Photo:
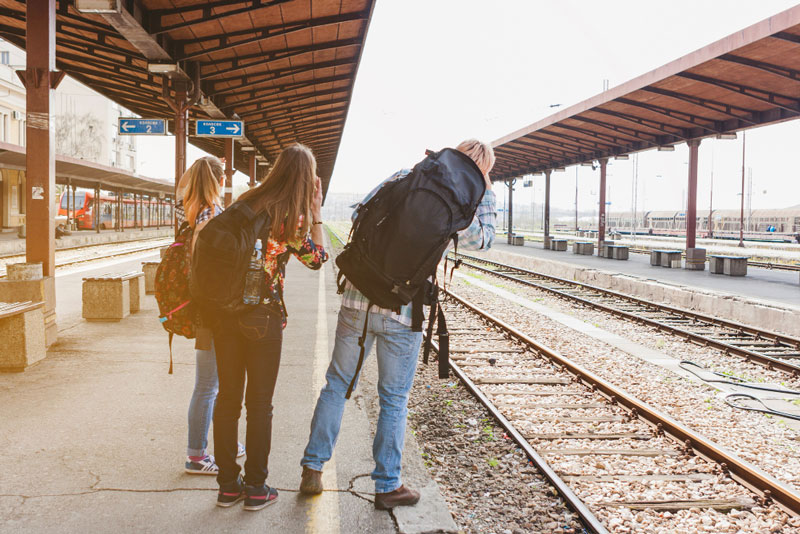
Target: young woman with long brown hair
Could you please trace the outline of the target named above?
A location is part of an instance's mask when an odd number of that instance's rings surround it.
[[[231,506],[243,498],[245,510],[259,510],[277,499],[277,491],[265,484],[268,472],[268,458],[271,445],[272,401],[280,361],[282,334],[286,321],[286,311],[282,296],[286,263],[293,254],[306,266],[318,270],[329,257],[322,247],[321,209],[322,195],[320,179],[316,176],[316,162],[311,151],[303,145],[296,144],[285,149],[279,156],[265,180],[257,187],[242,195],[236,202],[245,202],[256,211],[266,211],[271,219],[270,237],[264,248],[266,297],[256,308],[237,316],[224,316],[214,330],[219,381],[219,391],[214,417],[214,442],[219,471],[217,479],[220,486],[217,502],[218,506]],[[246,443],[248,454],[244,469],[244,478],[239,477],[240,468],[236,461],[238,427],[243,393],[247,411]]]

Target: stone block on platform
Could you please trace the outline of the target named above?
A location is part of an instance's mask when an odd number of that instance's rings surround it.
[[[723,274],[724,266],[724,256],[714,255],[709,256],[709,271],[713,274]]]
[[[520,235],[513,235],[511,238],[511,244],[514,246],[524,246],[524,236]]]
[[[155,276],[160,262],[142,262],[142,270],[144,274],[145,290],[145,294],[155,294],[155,289],[154,285],[155,283]]]
[[[55,310],[56,306],[55,287],[55,280],[53,276],[42,277],[41,264],[9,264],[7,268],[7,279],[0,280],[0,302],[24,302],[45,303],[39,315],[43,318],[45,334],[45,342],[48,347],[57,340],[58,333]]]
[[[84,319],[91,321],[119,321],[130,314],[130,281],[123,276],[106,275],[101,277],[83,278],[82,295],[82,315]]]
[[[145,294],[145,274],[140,272],[128,276],[130,296],[129,298],[130,302],[130,314],[136,313],[141,310]]]
[[[0,346],[0,372],[21,372],[27,367],[46,357],[45,327],[42,312],[44,302],[23,302],[21,303],[0,303],[0,338],[3,342]]]
[[[567,249],[568,241],[565,239],[551,239],[551,249],[557,251],[566,251]]]
[[[650,265],[653,266],[660,266],[660,257],[661,251],[659,250],[651,250],[650,253]]]
[[[660,250],[660,263],[662,267],[673,268],[680,268],[682,259],[682,251],[678,250]]]
[[[731,276],[745,276],[747,273],[747,263],[748,257],[739,257],[729,256],[724,259],[723,270],[723,274]]]
[[[686,252],[685,269],[690,270],[705,270],[706,256],[706,249],[700,248],[687,248]]]
[[[629,250],[627,246],[619,245],[611,245],[607,247],[611,250],[610,258],[618,260],[627,260],[629,257]]]
[[[543,248],[546,249],[550,249],[552,250],[553,246],[552,248],[553,237],[548,235],[549,236],[544,236],[543,241]]]

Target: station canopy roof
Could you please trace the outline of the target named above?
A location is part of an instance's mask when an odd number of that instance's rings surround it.
[[[318,173],[327,187],[337,154],[374,0],[209,0],[63,0],[58,2],[56,48],[57,68],[137,114],[147,118],[173,118],[174,113],[162,97],[162,77],[167,76],[188,81],[199,79],[203,95],[189,113],[190,119],[244,119],[246,139],[235,144],[234,167],[248,174],[248,159],[258,152],[269,165],[282,149],[296,141],[310,146],[318,159]],[[25,49],[25,2],[0,0],[0,36]],[[224,156],[223,139],[191,137],[189,142],[212,154]],[[243,152],[241,146],[254,147],[255,151]],[[164,164],[170,170],[175,167],[171,161]],[[102,13],[91,11],[106,8]]]
[[[99,184],[102,190],[121,190],[152,195],[160,195],[171,196],[175,193],[172,181],[141,176],[125,170],[63,155],[57,154],[55,160],[56,183],[63,184],[69,183],[77,187],[93,188]],[[0,142],[0,167],[24,170],[26,166],[26,152],[24,147],[12,144]]]
[[[497,160],[491,176],[495,180],[502,180],[595,160],[722,134],[796,118],[800,115],[800,5],[731,35],[692,53],[506,136],[494,142]]]

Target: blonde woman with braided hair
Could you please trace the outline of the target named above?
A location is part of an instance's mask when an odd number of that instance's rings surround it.
[[[185,463],[185,471],[190,474],[210,475],[217,476],[218,467],[213,456],[207,453],[208,437],[218,391],[218,380],[215,349],[210,329],[198,327],[195,346],[196,352],[196,369],[195,384],[188,412],[188,434],[187,457]],[[196,160],[179,181],[178,195],[181,199],[176,206],[176,214],[179,224],[187,223],[194,229],[193,244],[199,233],[212,218],[222,212],[220,195],[225,176],[223,163],[215,156],[206,156]],[[237,451],[239,456],[244,455],[244,448],[240,443]]]

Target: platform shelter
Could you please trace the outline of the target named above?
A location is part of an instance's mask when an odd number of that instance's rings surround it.
[[[119,0],[76,0],[67,3],[54,0],[30,0],[25,3],[14,3],[0,9],[0,36],[26,50],[26,66],[17,72],[26,88],[26,126],[27,152],[25,160],[26,261],[41,264],[45,279],[54,275],[55,188],[57,168],[76,164],[56,156],[52,111],[54,90],[66,73],[146,120],[164,121],[164,132],[174,134],[175,149],[173,196],[180,176],[185,172],[187,142],[226,160],[225,204],[232,201],[232,176],[236,169],[248,174],[252,186],[284,147],[294,142],[306,143],[315,153],[325,192],[331,177],[374,4],[373,0],[337,0],[321,3],[296,0],[241,2],[227,0],[175,2],[165,0],[126,2]],[[238,120],[235,134],[199,136],[194,127],[197,120]],[[84,179],[77,171],[69,180]],[[124,182],[137,180],[133,176],[124,178]],[[47,297],[55,299],[54,289]]]
[[[545,212],[544,223],[545,247],[550,239],[549,217],[550,209],[549,195],[551,174],[571,165],[592,164],[599,168],[599,245],[606,240],[606,169],[609,158],[625,159],[631,153],[652,149],[670,150],[678,143],[687,143],[689,150],[687,186],[688,196],[687,221],[697,221],[697,175],[699,147],[704,138],[734,136],[738,131],[794,119],[800,116],[800,67],[796,59],[800,53],[800,6],[796,6],[733,34],[683,57],[503,137],[493,143],[497,158],[492,179],[507,183],[511,206],[514,181],[521,176],[545,174]],[[703,270],[705,265],[705,249],[696,248],[696,224],[688,223],[686,235],[686,269]],[[509,241],[513,233],[512,213],[509,208]]]

